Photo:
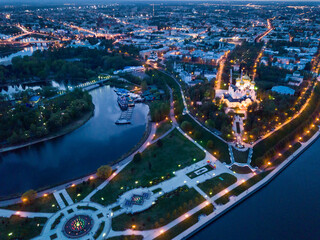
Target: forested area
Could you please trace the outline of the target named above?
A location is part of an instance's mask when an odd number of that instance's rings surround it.
[[[223,83],[226,83],[226,86],[223,88],[227,88],[227,83],[229,83],[230,75],[230,69],[232,69],[232,64],[239,64],[240,66],[240,70],[243,70],[242,69],[249,74],[253,71],[254,63],[263,45],[263,43],[251,43],[244,41],[241,45],[237,45],[230,53],[227,58],[222,76]]]
[[[277,152],[282,150],[290,144],[296,141],[308,130],[315,127],[315,124],[319,124],[318,117],[320,110],[320,88],[317,84],[308,104],[302,113],[297,117],[267,138],[255,145],[253,150],[252,165],[255,166],[261,166],[265,164],[273,157],[277,154]]]
[[[114,52],[109,52],[105,50],[82,48],[75,48],[67,47],[69,48],[50,49],[42,52],[36,50],[32,56],[16,57],[12,59],[12,65],[6,66],[0,66],[0,83],[17,83],[21,80],[35,79],[36,78],[43,80],[48,79],[52,79],[58,81],[86,81],[102,72],[112,71],[124,68],[126,66],[136,66],[141,64],[138,61],[132,58],[129,53],[125,54]],[[120,52],[125,50],[130,51],[130,49],[123,49],[118,51]]]
[[[245,121],[245,131],[247,132],[246,141],[252,141],[256,140],[260,136],[266,134],[268,130],[272,130],[277,126],[294,116],[295,113],[299,112],[302,107],[310,96],[315,82],[309,82],[311,83],[305,82],[300,85],[301,91],[296,95],[285,95],[276,93],[269,90],[267,91],[259,89],[258,92],[259,103],[254,103],[248,107],[247,112],[247,117]]]
[[[199,84],[188,88],[187,91],[190,101],[188,102],[192,105],[188,108],[194,116],[195,116],[210,129],[214,130],[215,129],[221,132],[223,137],[226,139],[233,139],[232,129],[231,127],[232,117],[226,114],[225,111],[226,105],[219,100],[215,98],[214,86],[214,82],[204,82],[203,84]]]
[[[9,105],[4,108],[2,105],[0,121],[0,141],[1,145],[14,144],[21,143],[43,137],[52,133],[56,133],[62,128],[66,126],[70,123],[80,118],[94,108],[91,95],[87,92],[85,92],[80,89],[75,89],[74,91],[66,93],[65,95],[56,97],[56,98],[49,100],[44,99],[39,105],[32,108],[28,106],[28,94],[26,93],[22,96],[22,100],[20,104],[15,104],[14,108]]]
[[[155,84],[159,89],[162,89],[165,93],[165,95],[159,100],[154,101],[149,104],[150,110],[151,120],[155,122],[158,122],[163,120],[169,115],[170,109],[170,100],[169,102],[170,96],[169,91],[166,84],[166,80],[167,76],[159,71],[155,70],[149,70],[145,73],[150,76],[144,81],[146,82],[142,82],[142,88],[146,88],[146,86]]]

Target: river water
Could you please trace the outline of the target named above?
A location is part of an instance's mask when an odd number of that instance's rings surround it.
[[[319,178],[320,174],[320,157],[318,154],[320,147],[320,138],[316,142],[269,184],[237,206],[196,234],[189,240],[215,239],[213,240],[232,240],[236,239],[253,240],[296,240],[320,240],[320,182]]]
[[[33,46],[31,47],[27,47],[22,50],[15,53],[13,53],[7,56],[0,58],[0,65],[6,65],[4,66],[10,65],[13,58],[16,57],[33,56],[31,55],[35,52],[34,51],[38,50],[42,51],[47,49],[47,47],[45,46],[41,46],[37,47]]]
[[[94,171],[101,165],[110,163],[124,154],[137,144],[142,137],[146,127],[147,122],[148,106],[144,104],[137,104],[134,109],[132,119],[132,124],[128,125],[116,125],[115,122],[119,117],[121,112],[117,103],[117,96],[110,86],[104,86],[91,91],[95,107],[94,116],[83,126],[71,133],[59,138],[42,143],[30,146],[26,148],[6,153],[0,154],[0,171],[1,181],[0,196],[24,192],[29,189],[35,189],[59,183],[86,175]]]

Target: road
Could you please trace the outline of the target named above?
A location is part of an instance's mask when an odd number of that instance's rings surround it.
[[[267,30],[263,33],[257,36],[254,40],[255,42],[259,42],[273,30],[276,28],[272,26],[271,19],[267,19],[268,26],[268,30]]]
[[[225,54],[222,58],[220,62],[216,80],[215,87],[216,90],[221,89],[222,78],[223,72],[224,74],[225,63],[228,58],[229,54],[230,54],[230,50],[225,53]]]

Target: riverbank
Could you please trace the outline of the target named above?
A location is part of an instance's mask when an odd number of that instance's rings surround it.
[[[200,231],[208,225],[216,220],[221,216],[226,213],[230,210],[255,193],[267,185],[283,171],[287,167],[304,152],[320,137],[320,132],[318,131],[315,135],[306,142],[301,144],[303,145],[295,152],[285,160],[276,168],[264,178],[260,181],[242,193],[237,196],[232,196],[229,201],[229,202],[222,206],[220,205],[216,205],[216,210],[212,213],[206,217],[201,218],[198,222],[174,238],[175,240],[182,239],[187,239],[194,235]]]
[[[30,142],[17,145],[13,146],[10,146],[3,148],[0,149],[0,153],[3,153],[23,148],[36,144],[40,143],[57,138],[65,135],[72,132],[80,127],[86,123],[94,114],[94,105],[91,110],[80,118],[74,122],[69,124],[66,126],[62,128],[57,132],[53,134],[49,134],[49,135],[43,138],[35,140]]]
[[[116,169],[120,166],[122,166],[129,162],[137,151],[150,140],[153,135],[152,131],[154,127],[150,121],[150,117],[151,116],[147,115],[147,122],[144,133],[140,140],[136,145],[120,157],[108,164],[114,169]],[[96,177],[96,170],[85,174],[80,177],[68,179],[67,181],[63,181],[56,184],[37,189],[37,197],[41,197],[45,194],[47,194],[69,187],[73,184],[77,185],[87,181],[92,177]],[[13,194],[0,198],[0,207],[4,207],[21,202],[20,198],[21,194]]]

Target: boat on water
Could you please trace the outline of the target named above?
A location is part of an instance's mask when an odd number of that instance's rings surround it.
[[[132,122],[125,119],[120,119],[116,121],[115,124],[120,125],[129,124]]]
[[[128,108],[128,102],[126,98],[127,97],[122,96],[118,96],[118,97],[117,101],[122,111],[123,110],[127,110]]]
[[[117,95],[122,96],[122,95],[126,95],[130,92],[128,90],[120,88],[117,88],[113,90],[115,91]]]
[[[129,108],[130,107],[134,107],[135,105],[135,103],[133,99],[129,96],[127,96],[126,99],[128,103]]]

